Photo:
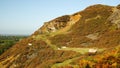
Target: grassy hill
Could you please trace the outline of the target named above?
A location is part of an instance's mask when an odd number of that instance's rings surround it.
[[[97,5],[93,5],[88,7],[82,11],[75,13],[71,15],[65,15],[52,20],[48,22],[44,22],[46,23],[41,27],[33,34],[29,37],[20,41],[0,56],[0,67],[7,68],[119,68],[120,66],[119,58],[120,38],[120,29],[119,25],[120,21],[120,6],[110,6],[98,4]],[[89,49],[93,49],[91,48],[95,48],[97,49],[97,53],[91,54],[89,53]]]

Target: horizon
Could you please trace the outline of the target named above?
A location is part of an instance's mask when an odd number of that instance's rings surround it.
[[[0,2],[0,32],[1,35],[31,35],[33,33],[44,24],[44,22],[50,21],[51,20],[60,16],[66,15],[70,15],[77,12],[82,10],[91,5],[100,4],[114,6],[116,6],[120,4],[120,1],[118,0],[115,1],[111,0],[108,1],[104,0],[97,0],[91,1],[87,0],[81,1],[67,1],[69,0],[63,1],[62,0],[60,1],[53,0],[49,1],[45,0],[44,1],[38,0],[35,1],[31,0],[10,0],[12,1],[6,0],[2,1],[2,0]]]
[[[31,36],[28,34],[0,34],[0,36]]]

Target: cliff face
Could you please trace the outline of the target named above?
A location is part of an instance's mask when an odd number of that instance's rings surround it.
[[[45,22],[43,26],[34,33],[36,34],[43,34],[48,33],[55,32],[68,26],[70,26],[74,24],[79,20],[81,16],[78,14],[74,15],[67,15],[59,17],[51,21],[47,22]]]
[[[108,21],[110,21],[112,24],[117,25],[118,30],[120,27],[120,9],[114,8],[113,9],[113,13],[109,16]]]
[[[76,13],[71,15],[65,15],[44,23],[44,25],[40,28],[33,34],[29,37],[19,42],[0,56],[0,67],[5,68],[59,68],[59,66],[66,68],[68,68],[63,66],[67,65],[80,67],[82,68],[78,63],[74,62],[76,58],[78,61],[80,56],[80,58],[83,58],[84,56],[87,57],[86,54],[89,48],[91,48],[95,47],[101,50],[101,49],[107,51],[107,49],[115,47],[119,45],[120,45],[120,28],[120,11],[119,6],[116,7],[112,6],[102,5],[98,4],[100,5],[95,5],[88,7],[82,11]]]

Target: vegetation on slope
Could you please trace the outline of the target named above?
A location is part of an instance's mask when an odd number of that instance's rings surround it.
[[[52,68],[50,67],[57,68],[108,68],[112,67],[115,68],[120,67],[119,52],[120,48],[118,45],[120,44],[119,39],[120,41],[120,35],[119,37],[120,31],[116,26],[116,24],[111,22],[111,20],[109,20],[109,17],[114,14],[114,12],[113,8],[119,9],[119,6],[115,7],[103,5],[93,5],[80,12],[73,14],[74,15],[80,15],[81,18],[77,17],[79,18],[75,21],[73,19],[72,23],[75,23],[68,27],[67,26],[67,25],[71,19],[69,18],[70,16],[68,15],[57,18],[47,23],[45,23],[45,25],[39,29],[31,36],[30,37],[20,41],[15,45],[0,56],[0,67],[9,68],[34,68],[32,67],[41,68]],[[103,53],[101,52],[93,53],[95,54],[87,53],[87,50],[88,52],[90,48],[93,48],[96,47],[102,50],[106,49]],[[82,51],[86,50],[85,51],[85,52]]]
[[[20,40],[23,40],[21,39],[28,37],[26,36],[6,36],[0,35],[0,54],[1,54],[11,47],[17,42]]]
[[[98,55],[85,58],[79,61],[79,66],[82,67],[88,68],[86,67],[93,68],[119,68],[120,66],[120,61],[119,63],[120,59],[119,59],[120,57],[119,53],[120,55],[120,46],[117,46],[117,47],[110,49],[101,54],[98,54]],[[88,58],[89,58],[89,59],[88,60]]]
[[[51,41],[52,39],[52,43],[59,46],[62,45],[72,47],[85,47],[83,46],[81,45],[84,44],[84,43],[90,45],[88,44],[92,45],[90,44],[94,43],[94,40],[92,40],[88,38],[85,37],[90,34],[97,33],[102,36],[102,34],[103,34],[110,31],[109,29],[112,27],[110,22],[107,22],[107,18],[112,14],[112,8],[111,6],[101,5],[94,5],[96,6],[91,6],[85,9],[84,11],[78,13],[82,16],[81,19],[74,25],[73,25],[71,29],[70,29],[68,34],[60,34],[59,36],[59,34],[55,36],[50,38]],[[67,44],[68,42],[68,46]]]
[[[52,48],[43,41],[41,40],[36,40],[32,38],[28,38],[26,39],[25,39],[19,42],[11,48],[5,52],[5,53],[1,55],[0,60],[1,58],[0,62],[0,66],[3,67],[7,68],[8,67],[13,67],[26,68],[41,67],[50,68],[52,64],[63,62],[63,61],[71,58],[77,56],[77,53],[72,51],[53,50]],[[28,45],[31,44],[33,45]]]

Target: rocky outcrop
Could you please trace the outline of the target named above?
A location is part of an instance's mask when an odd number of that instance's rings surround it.
[[[65,16],[60,17],[48,22],[44,23],[43,28],[42,26],[39,30],[40,34],[42,33],[46,33],[55,32],[55,31],[65,27],[66,26],[68,21],[70,20],[70,16],[69,15],[65,15]]]
[[[117,9],[120,9],[120,3],[117,7]]]
[[[97,40],[99,38],[99,34],[97,33],[93,33],[95,34],[90,34],[86,36],[88,38],[93,40]]]
[[[74,15],[67,15],[59,17],[51,21],[47,22],[45,22],[43,26],[34,33],[36,34],[42,34],[47,33],[56,32],[56,31],[66,27],[74,24],[80,19],[81,15],[77,14],[72,14]]]
[[[112,23],[113,24],[117,25],[117,29],[119,29],[120,27],[120,9],[118,9],[115,7],[114,9],[113,7],[113,12],[108,19],[108,21]]]

